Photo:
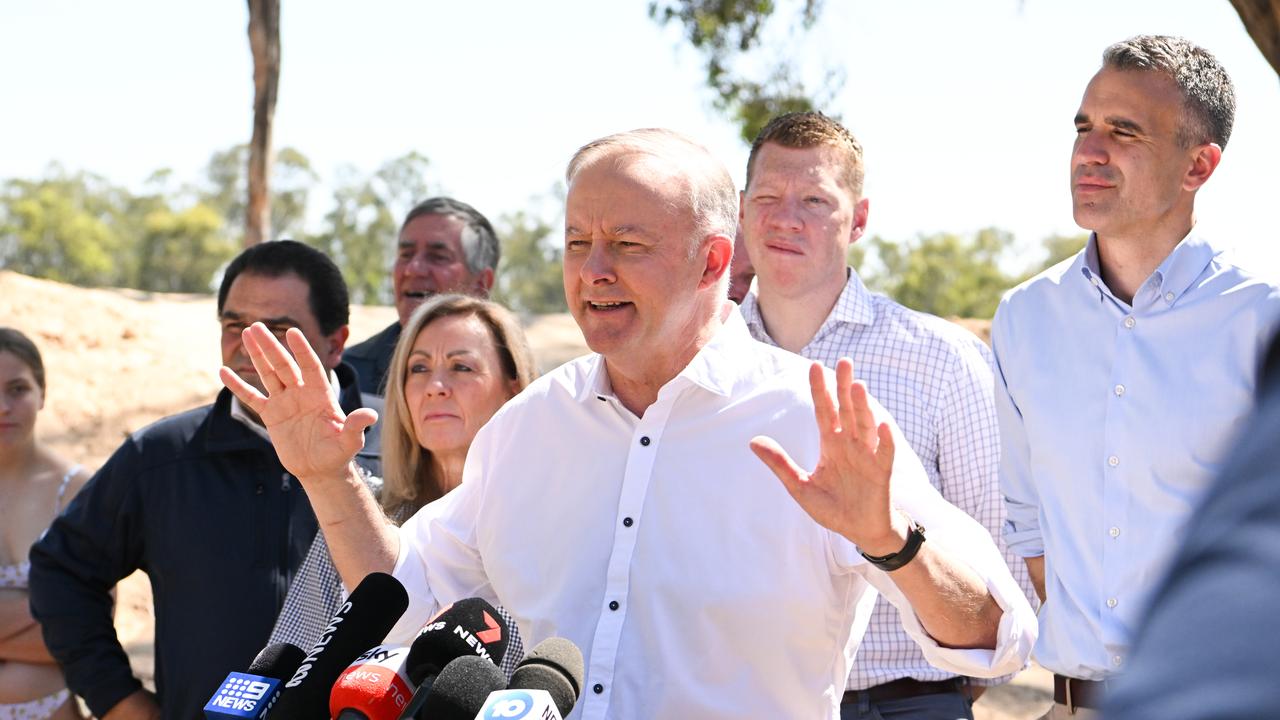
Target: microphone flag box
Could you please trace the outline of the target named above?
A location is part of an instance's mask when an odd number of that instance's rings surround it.
[[[491,693],[475,720],[563,720],[550,694],[546,690],[528,689],[510,689]]]
[[[258,717],[281,683],[281,680],[243,673],[231,672],[204,708],[206,717],[210,720],[240,720]]]

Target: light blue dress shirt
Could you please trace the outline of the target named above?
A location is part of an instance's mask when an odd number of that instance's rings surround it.
[[[1005,536],[1011,551],[1023,557],[1045,556],[1046,601],[1039,615],[1041,631],[1034,656],[1047,669],[1067,676],[1096,680],[1124,669],[1128,645],[1154,583],[1162,576],[1183,526],[1210,481],[1217,475],[1232,440],[1241,432],[1251,409],[1261,354],[1280,319],[1280,289],[1232,265],[1219,249],[1194,233],[1185,238],[1136,292],[1131,306],[1113,295],[1101,278],[1095,235],[1082,252],[1008,292],[993,320],[992,341],[997,363],[996,402],[1002,438],[1001,483],[1007,506]]]

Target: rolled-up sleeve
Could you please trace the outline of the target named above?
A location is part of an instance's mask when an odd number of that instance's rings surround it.
[[[1009,357],[1002,344],[1007,336],[1002,305],[993,321],[992,332],[992,345],[995,357],[995,401],[1000,433],[1000,484],[1005,499],[1006,515],[1004,538],[1010,551],[1022,558],[1042,556],[1045,552],[1040,527],[1039,498],[1032,478],[1029,445],[1022,415],[1009,390],[1006,370]]]
[[[977,573],[1002,611],[995,649],[962,649],[942,647],[928,634],[905,596],[886,573],[865,562],[855,568],[899,610],[903,627],[921,649],[930,664],[958,674],[975,677],[997,677],[1021,670],[1029,658],[1038,634],[1038,626],[1034,612],[987,529],[943,498],[930,483],[922,466],[897,427],[891,423],[897,448],[892,475],[894,504],[925,529],[927,542],[946,549],[950,557],[967,564]]]

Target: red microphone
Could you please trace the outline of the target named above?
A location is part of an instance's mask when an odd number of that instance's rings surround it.
[[[330,715],[337,720],[396,720],[405,709],[414,692],[405,670],[405,662],[409,653],[408,648],[402,646],[380,645],[365,652],[341,673],[330,694]]]

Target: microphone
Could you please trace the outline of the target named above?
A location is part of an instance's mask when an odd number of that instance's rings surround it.
[[[402,646],[380,645],[361,654],[339,677],[332,690],[329,707],[331,716],[339,720],[396,720],[407,705],[414,691],[404,671],[408,649]]]
[[[539,643],[517,667],[512,676],[509,688],[539,690],[548,692],[562,716],[566,716],[571,712],[579,697],[585,674],[584,661],[581,651],[572,641],[558,637],[551,637]]]
[[[432,684],[447,665],[458,657],[473,656],[490,662],[496,666],[505,655],[508,638],[508,629],[497,610],[488,602],[479,598],[466,598],[444,608],[426,624],[410,647],[405,667],[412,687],[416,688],[413,698],[401,718],[417,717],[432,688]]]
[[[581,652],[574,643],[564,638],[552,637],[538,644],[516,668],[507,689],[490,694],[475,720],[516,720],[522,718],[545,720],[560,720],[571,712],[579,696],[584,676],[584,662]]]
[[[381,642],[408,607],[408,595],[399,581],[386,573],[371,573],[362,580],[331,620],[320,638],[289,681],[285,683],[285,691],[271,710],[272,716],[288,720],[329,720],[329,691],[342,671],[365,650]]]
[[[418,717],[433,720],[472,720],[481,709],[490,694],[504,687],[506,679],[501,670],[489,660],[473,655],[463,655],[451,661],[437,676]]]
[[[283,679],[292,676],[305,658],[305,652],[290,643],[276,643],[265,648],[256,656],[245,673],[231,672],[203,709],[208,720],[238,720],[263,717],[267,709],[277,696]]]

